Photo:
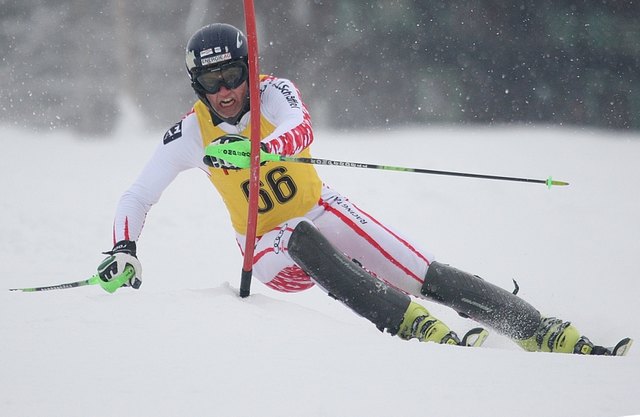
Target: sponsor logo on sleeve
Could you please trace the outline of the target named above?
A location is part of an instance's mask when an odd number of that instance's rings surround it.
[[[291,89],[289,84],[284,81],[278,81],[271,84],[280,91],[288,103],[291,108],[300,108],[299,102],[295,94]]]
[[[181,121],[177,123],[168,130],[165,134],[163,140],[163,144],[165,145],[181,137],[182,135],[182,119]]]

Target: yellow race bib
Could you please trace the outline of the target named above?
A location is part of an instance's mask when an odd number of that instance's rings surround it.
[[[291,218],[303,216],[318,202],[321,194],[322,183],[313,165],[288,162],[268,162],[260,168],[260,187],[258,209],[257,236],[261,236]],[[209,167],[210,179],[222,197],[229,212],[234,229],[241,234],[246,234],[248,211],[249,169],[229,170]],[[228,133],[213,124],[208,108],[199,100],[194,106],[203,139],[203,157],[205,147],[214,140]],[[260,126],[261,138],[264,138],[275,130],[274,126],[261,115]],[[310,152],[308,147],[297,156],[310,158]],[[249,124],[240,134],[249,137],[251,129]]]

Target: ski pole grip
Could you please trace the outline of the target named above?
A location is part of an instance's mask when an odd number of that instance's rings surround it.
[[[131,265],[127,265],[123,273],[117,276],[113,279],[109,281],[105,281],[101,279],[99,281],[100,286],[108,293],[114,293],[117,289],[121,287],[132,278],[135,274],[135,269]]]

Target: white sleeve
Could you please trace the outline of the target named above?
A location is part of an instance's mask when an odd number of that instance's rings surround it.
[[[299,92],[290,80],[270,77],[263,81],[263,90],[261,96],[261,113],[276,127],[273,132],[261,141],[267,145],[270,152],[285,155],[293,155],[300,152],[311,144],[313,140],[313,133],[309,114],[300,96]]]
[[[117,206],[113,228],[113,243],[123,240],[138,240],[142,230],[147,213],[160,198],[163,192],[181,171],[196,167],[204,167],[202,160],[203,151],[199,127],[194,113],[190,113],[182,120],[168,130],[163,139],[137,178],[127,191],[122,195]]]

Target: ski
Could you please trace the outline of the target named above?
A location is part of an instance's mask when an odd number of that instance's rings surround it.
[[[464,335],[460,343],[461,346],[474,347],[478,347],[482,346],[489,334],[487,330],[481,327],[477,327],[470,330]]]

